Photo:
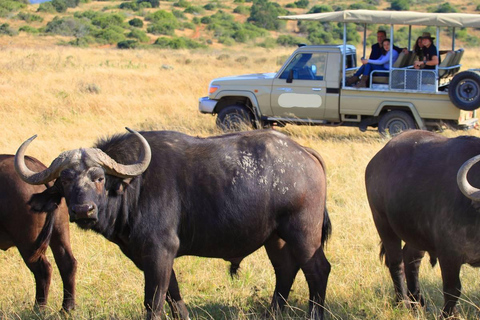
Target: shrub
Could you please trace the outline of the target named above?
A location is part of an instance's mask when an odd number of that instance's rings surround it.
[[[45,2],[40,4],[37,10],[37,12],[54,13],[56,12],[56,10],[52,3],[53,2]]]
[[[191,6],[191,5],[186,8],[185,8],[184,12],[186,13],[193,14],[200,14],[204,12],[205,11],[202,7],[196,6]]]
[[[160,22],[152,24],[151,25],[147,27],[147,32],[150,33],[160,35],[174,35],[174,32],[175,28],[170,23],[166,22]]]
[[[66,12],[68,8],[67,4],[65,0],[52,0],[51,2],[53,6],[58,13],[62,13]]]
[[[250,8],[246,6],[240,5],[235,8],[234,7],[233,13],[240,14],[241,14],[245,15],[250,13]]]
[[[3,17],[7,17],[11,12],[15,12],[20,10],[21,9],[26,8],[27,4],[19,1],[7,0],[3,0],[1,1],[0,2],[0,16]]]
[[[216,5],[212,3],[209,3],[205,5],[202,7],[206,10],[212,11],[212,10],[216,9],[217,6]]]
[[[29,13],[23,12],[19,12],[16,17],[17,19],[22,20],[28,22],[35,22],[33,21],[43,22],[43,18],[41,16]]]
[[[129,38],[133,38],[137,39],[141,42],[149,42],[150,40],[150,39],[144,31],[139,29],[135,29],[133,30],[127,34],[128,39]]]
[[[282,20],[277,19],[278,16],[285,15],[288,13],[285,9],[281,8],[280,5],[274,2],[270,2],[267,0],[257,0],[251,5],[250,15],[247,21],[252,23],[258,27],[264,28],[268,30],[279,30],[285,26],[286,22]]]
[[[137,47],[139,43],[135,40],[125,40],[117,43],[117,48],[122,49],[133,49]]]
[[[391,10],[401,11],[405,11],[409,10],[410,6],[410,1],[408,0],[391,0],[391,4],[389,8]]]
[[[6,23],[0,25],[0,35],[4,35],[13,36],[18,34],[18,32],[10,27],[10,25]]]
[[[99,13],[92,19],[91,20],[93,25],[97,26],[103,29],[113,26],[123,26],[125,17],[123,14],[117,13]]]
[[[307,13],[319,13],[328,12],[332,12],[334,11],[332,7],[328,5],[316,5],[312,7]]]
[[[150,3],[152,9],[153,8],[158,8],[160,5],[160,1],[158,0],[138,0],[136,1],[140,4],[146,2],[146,3]]]
[[[165,11],[166,10],[159,10],[155,12],[147,15],[145,18],[146,21],[150,21],[154,23],[161,22],[169,22],[173,24],[178,25],[177,19],[176,18],[173,13]]]
[[[175,7],[177,7],[186,8],[191,5],[190,4],[188,1],[184,0],[180,0],[172,5]]]
[[[307,43],[309,42],[307,39],[299,37],[296,37],[292,35],[281,35],[277,38],[276,43],[279,45],[287,47],[296,46],[301,43]]]
[[[297,8],[301,8],[303,9],[307,8],[309,4],[309,0],[297,0],[299,1],[295,1],[294,4],[295,4]]]
[[[123,33],[123,29],[113,26],[104,29],[98,30],[95,34],[96,41],[100,43],[114,44],[119,42],[125,40],[125,37]]]
[[[269,37],[264,40],[264,42],[257,44],[257,46],[269,49],[271,49],[275,48],[277,44],[275,39]]]
[[[129,2],[122,2],[119,6],[120,9],[125,10],[130,10],[134,11],[138,10],[139,6],[137,2],[131,1],[127,1]]]
[[[197,42],[187,38],[183,37],[174,37],[170,39],[165,37],[160,37],[155,41],[154,45],[159,47],[161,48],[182,49],[192,49],[196,48],[205,47],[205,45],[203,45]]]
[[[457,9],[448,2],[446,2],[437,6],[435,10],[432,12],[439,13],[454,13],[458,12],[458,9]]]
[[[26,25],[19,28],[20,33],[21,32],[25,32],[27,33],[34,34],[39,33],[39,30],[35,28],[28,25]]]
[[[186,18],[185,14],[181,11],[180,10],[172,9],[172,11],[171,11],[174,16],[179,19],[186,19]]]
[[[129,25],[134,27],[141,28],[142,28],[144,24],[142,20],[138,18],[134,18],[128,21]]]
[[[78,38],[82,37],[89,34],[92,29],[92,27],[88,20],[79,19],[74,17],[68,17],[62,18],[56,17],[48,23],[44,29],[45,33],[49,33],[66,36],[74,36]]]

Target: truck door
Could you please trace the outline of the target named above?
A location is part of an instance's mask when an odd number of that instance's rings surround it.
[[[283,71],[273,81],[271,96],[271,104],[273,113],[275,117],[302,120],[312,119],[313,120],[322,120],[325,110],[326,83],[325,78],[325,68],[327,60],[327,53],[305,53],[299,52],[295,56]]]

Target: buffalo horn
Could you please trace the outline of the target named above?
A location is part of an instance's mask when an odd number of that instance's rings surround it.
[[[137,176],[143,173],[147,168],[150,162],[151,158],[151,150],[149,145],[146,139],[142,135],[135,131],[128,128],[125,128],[130,132],[136,136],[141,142],[141,152],[140,157],[136,163],[127,165],[119,164],[109,156],[99,149],[94,148],[86,149],[84,150],[92,160],[96,162],[104,168],[108,174],[123,178],[128,178]]]
[[[480,189],[474,187],[468,182],[467,178],[467,174],[471,167],[475,164],[480,161],[480,155],[478,155],[468,160],[462,165],[457,174],[457,183],[462,193],[468,198],[474,201],[480,201]]]
[[[39,185],[47,183],[57,178],[62,170],[67,167],[69,163],[76,159],[79,159],[81,155],[79,150],[73,150],[64,152],[59,155],[52,163],[48,168],[40,172],[36,172],[32,171],[26,166],[24,156],[25,158],[25,152],[28,146],[38,135],[34,135],[23,143],[18,149],[14,159],[15,168],[18,174],[22,180],[30,184]]]

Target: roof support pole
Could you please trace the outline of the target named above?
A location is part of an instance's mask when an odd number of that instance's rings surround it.
[[[347,33],[347,24],[345,21],[343,24],[343,56],[342,58],[343,62],[342,74],[343,72],[342,81],[342,88],[345,88],[346,74],[346,57]]]
[[[412,50],[411,49],[411,41],[412,29],[412,25],[409,25],[408,43],[408,51]]]
[[[455,30],[456,32],[455,27],[453,27],[452,32],[452,51],[456,50],[455,49],[455,39],[456,35]]]
[[[366,47],[367,31],[367,24],[364,24],[363,27],[364,27],[363,44],[363,56],[365,59],[366,55]]]

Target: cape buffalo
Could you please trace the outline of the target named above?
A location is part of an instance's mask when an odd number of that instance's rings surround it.
[[[31,171],[23,165],[23,153],[34,137],[23,143],[16,155],[16,169],[24,181],[35,184],[42,184],[58,177],[53,187],[31,199],[37,209],[59,201],[60,197],[66,198],[71,221],[75,221],[81,228],[95,230],[117,245],[145,274],[145,304],[148,319],[160,316],[166,297],[176,317],[188,319],[188,312],[180,294],[173,267],[173,258],[185,255],[221,258],[237,263],[243,258],[264,245],[276,272],[276,285],[271,308],[281,309],[284,305],[297,272],[301,268],[306,276],[310,293],[310,316],[315,319],[323,319],[323,306],[330,267],[322,249],[331,228],[325,205],[326,191],[325,170],[320,156],[313,150],[307,150],[284,135],[271,130],[238,133],[208,138],[192,137],[178,132],[162,131],[117,135],[97,143],[96,148],[78,149],[64,152],[54,160],[49,168],[41,172]]]
[[[461,293],[461,285],[459,274],[461,266],[466,263],[476,267],[480,265],[480,192],[467,182],[466,177],[472,162],[464,163],[471,158],[480,154],[480,139],[469,136],[449,138],[425,131],[416,130],[406,132],[394,138],[370,160],[366,170],[366,189],[375,224],[381,239],[381,256],[385,255],[385,262],[390,271],[394,286],[397,301],[411,299],[424,304],[419,288],[418,272],[421,260],[427,250],[429,253],[432,266],[439,260],[443,280],[444,306],[442,312],[444,316],[456,314],[455,305]],[[480,167],[475,165],[468,173],[468,177],[472,184],[480,186]],[[406,243],[402,250],[402,240]],[[405,277],[407,284],[405,288]]]
[[[30,185],[21,180],[14,170],[14,155],[0,155],[0,249],[5,250],[11,247],[16,246],[26,264],[34,275],[36,284],[36,296],[35,301],[38,306],[46,306],[51,278],[52,268],[45,255],[46,248],[50,245],[64,285],[64,297],[62,306],[64,310],[68,311],[74,308],[75,302],[75,284],[76,262],[71,250],[69,236],[68,214],[65,205],[58,203],[53,206],[47,206],[39,213],[33,211],[27,203],[33,194],[43,192],[47,187],[43,185]],[[33,170],[39,171],[47,169],[40,161],[30,157],[26,157],[27,166]]]

